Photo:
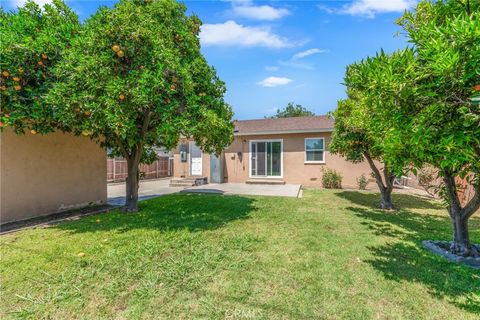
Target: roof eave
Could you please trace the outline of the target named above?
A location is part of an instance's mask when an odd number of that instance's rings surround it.
[[[335,130],[332,128],[324,128],[322,129],[309,129],[289,130],[285,130],[263,131],[241,132],[234,132],[235,137],[236,136],[242,136],[261,135],[268,135],[287,134],[308,133],[317,133],[332,132]]]

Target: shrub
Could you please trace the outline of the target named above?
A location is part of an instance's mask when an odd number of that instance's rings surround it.
[[[363,173],[361,176],[356,179],[359,190],[366,190],[367,184],[368,186],[369,180],[367,178]]]
[[[342,180],[342,176],[338,172],[333,169],[326,169],[323,174],[322,180],[322,184],[324,188],[331,189],[340,189],[342,188],[341,184]]]

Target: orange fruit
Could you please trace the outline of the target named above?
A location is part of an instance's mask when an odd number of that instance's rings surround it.
[[[480,84],[475,86],[474,85],[473,90],[478,91],[480,91]]]
[[[123,50],[119,50],[117,53],[117,56],[120,57],[124,57],[124,55],[125,55]]]
[[[48,56],[45,54],[41,54],[42,59],[48,59]]]
[[[13,79],[12,77],[13,81],[18,82],[20,81],[20,78],[18,77],[13,77]]]
[[[3,127],[4,125],[4,123],[2,122],[0,122],[0,127]]]
[[[37,134],[37,131],[33,129],[29,132],[32,132],[30,133],[34,135]]]
[[[176,86],[172,84],[170,87],[171,90],[176,90]]]
[[[3,77],[8,78],[10,74],[8,71],[3,71],[2,74]]]
[[[122,93],[119,97],[119,98],[122,102],[125,98],[125,97]]]
[[[17,92],[18,91],[22,89],[22,86],[19,85],[15,85],[17,86],[14,86],[14,88]]]
[[[112,50],[116,53],[120,51],[121,50],[120,46],[116,45],[113,45],[112,48]]]
[[[43,61],[39,61],[38,60],[37,65],[42,66],[44,65]]]

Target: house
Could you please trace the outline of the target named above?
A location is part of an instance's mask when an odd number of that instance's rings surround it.
[[[194,179],[207,180],[214,183],[230,182],[241,183],[301,184],[305,186],[321,186],[323,171],[328,168],[337,170],[343,177],[342,185],[349,187],[357,187],[356,179],[364,173],[369,179],[371,171],[367,163],[354,164],[346,161],[343,157],[330,153],[328,147],[334,127],[334,121],[326,116],[303,117],[249,120],[235,121],[234,140],[224,151],[221,155],[205,154],[195,145],[194,141],[182,139],[174,152],[174,177],[177,183],[182,177],[188,182]]]
[[[23,135],[16,135],[10,128],[6,128],[0,135],[0,220],[1,224],[60,212],[90,205],[105,204],[107,199],[106,172],[106,151],[86,137],[79,137],[64,133],[56,132],[45,135],[27,133]]]

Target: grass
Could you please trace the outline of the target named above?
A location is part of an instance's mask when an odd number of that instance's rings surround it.
[[[425,239],[450,239],[451,235],[447,213],[438,203],[407,195],[395,195],[394,200],[400,209],[391,213],[375,210],[378,200],[377,194],[347,191],[306,190],[303,199],[177,194],[141,202],[141,214],[126,215],[116,211],[50,227],[22,231],[1,237],[1,282],[0,317],[7,318],[99,319],[103,318],[154,319],[247,319],[372,319],[475,319],[480,313],[480,271],[448,262],[422,249],[421,241]],[[480,218],[473,217],[470,224],[472,241],[480,242]]]

